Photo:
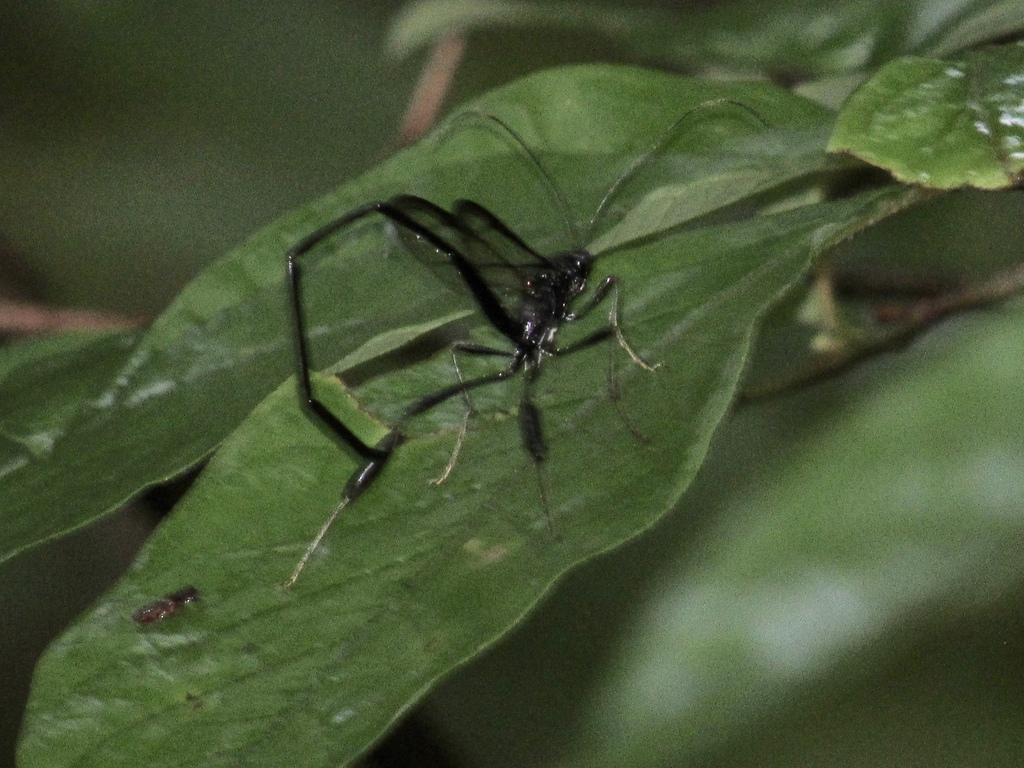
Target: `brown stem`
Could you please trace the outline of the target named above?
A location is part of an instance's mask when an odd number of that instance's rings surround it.
[[[465,48],[465,42],[462,34],[451,34],[442,39],[435,45],[418,83],[402,121],[399,131],[399,139],[403,145],[413,143],[434,126]]]
[[[839,372],[865,357],[898,348],[908,343],[916,336],[951,314],[982,307],[1024,291],[1024,264],[981,282],[962,286],[936,296],[922,298],[900,304],[889,303],[876,306],[872,312],[876,320],[886,326],[881,331],[859,339],[849,338],[844,343],[831,345],[813,359],[805,369],[797,374],[746,389],[740,396],[741,401],[755,400],[777,395]],[[836,312],[828,312],[828,317],[833,320]],[[816,284],[816,288],[821,294],[821,286]]]
[[[91,330],[111,329],[136,327],[142,321],[111,313],[81,310],[58,309],[34,303],[0,299],[0,335],[27,335],[36,333],[86,329]]]

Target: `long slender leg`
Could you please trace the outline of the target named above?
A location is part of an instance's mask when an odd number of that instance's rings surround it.
[[[567,355],[601,342],[614,336],[619,347],[625,350],[632,360],[643,369],[652,372],[660,367],[660,363],[649,364],[635,351],[625,338],[619,323],[619,301],[618,282],[616,276],[608,276],[598,286],[581,309],[566,316],[567,323],[581,319],[603,302],[610,292],[612,298],[608,325],[565,347],[553,349],[552,354],[559,355]],[[607,389],[608,397],[620,418],[637,441],[646,443],[648,438],[640,430],[626,412],[621,403],[615,364],[614,347],[609,347],[607,367]]]
[[[456,440],[456,444],[444,469],[440,476],[429,481],[432,485],[439,485],[445,481],[453,469],[464,442],[468,429],[469,420],[475,411],[467,389],[463,388],[462,393],[466,408],[464,415]],[[507,351],[465,342],[456,342],[450,346],[451,359],[460,385],[466,385],[463,377],[456,353],[460,351],[471,354],[512,357],[513,353]]]
[[[649,364],[637,353],[633,349],[624,336],[619,321],[619,284],[616,276],[609,276],[603,281],[603,285],[611,287],[612,295],[612,300],[609,318],[609,322],[615,333],[619,346],[623,348],[634,362],[646,371],[652,372],[661,366],[661,363]]]
[[[453,397],[474,388],[502,380],[515,373],[520,364],[515,357],[513,363],[506,369],[441,390],[425,397],[408,407],[398,425],[373,447],[374,457],[368,459],[347,481],[341,500],[324,523],[301,557],[291,575],[282,585],[285,589],[293,586],[310,558],[340,513],[370,487],[384,468],[388,460],[404,438],[401,428],[406,420],[423,413]]]
[[[551,511],[550,499],[547,489],[543,467],[547,456],[548,449],[543,434],[543,425],[540,411],[534,402],[532,394],[533,386],[539,372],[538,365],[530,364],[527,368],[519,409],[520,428],[523,445],[533,464],[537,478],[539,492],[548,527],[552,535],[556,536]]]
[[[457,231],[460,225],[457,219],[445,210],[424,199],[404,194],[389,201],[378,201],[367,204],[332,222],[303,239],[287,253],[286,274],[292,316],[300,392],[307,407],[333,432],[361,456],[367,459],[380,458],[375,448],[367,445],[333,414],[315,396],[311,388],[308,346],[301,297],[301,270],[299,258],[336,232],[373,213],[379,214],[426,240],[450,259],[466,282],[484,313],[498,330],[515,338],[520,326],[505,312],[500,302],[476,270],[455,246],[411,217],[404,208],[414,209],[427,213]]]
[[[364,461],[348,480],[339,503],[308,547],[284,586],[289,587],[294,584],[311,556],[340,512],[359,497],[379,476],[391,455],[403,438],[400,428],[394,429],[375,445],[368,445],[331,412],[314,394],[311,383],[309,355],[302,301],[300,257],[338,231],[373,213],[379,214],[426,240],[450,259],[466,282],[484,313],[499,331],[514,335],[518,327],[476,270],[452,244],[410,216],[402,206],[428,213],[458,231],[459,223],[451,214],[426,200],[410,196],[400,196],[389,201],[378,201],[367,204],[328,224],[305,238],[288,252],[286,260],[286,280],[293,324],[298,383],[303,403],[330,431],[359,455]],[[512,374],[513,370],[459,384],[416,402],[408,409],[405,418],[421,413],[462,392]]]
[[[602,297],[610,291],[612,295],[611,306],[609,313],[609,326],[613,331],[618,344],[621,348],[625,350],[632,360],[644,370],[652,372],[659,368],[661,363],[649,364],[635,352],[625,338],[619,322],[619,291],[617,278],[608,275],[600,284],[597,291]],[[607,376],[607,383],[609,398],[621,418],[636,440],[646,443],[647,437],[639,429],[626,412],[621,403],[615,364],[614,348],[609,346]]]
[[[308,546],[288,580],[282,586],[290,588],[296,581],[310,558],[339,514],[369,488],[382,471],[391,455],[404,438],[401,428],[407,420],[423,413],[460,394],[475,388],[503,380],[514,374],[523,365],[520,356],[514,356],[509,366],[497,372],[445,388],[420,399],[407,408],[397,426],[374,446],[375,458],[368,459],[347,481],[341,500]],[[500,350],[491,350],[486,354],[498,354]]]
[[[329,410],[314,394],[311,385],[309,359],[305,328],[304,314],[302,309],[300,284],[301,270],[294,257],[299,255],[293,252],[289,254],[287,265],[287,273],[297,361],[297,374],[300,391],[304,404],[337,436],[363,458],[372,461],[380,458],[380,454],[375,447],[367,445]]]
[[[455,445],[447,463],[441,474],[437,477],[428,481],[433,485],[439,485],[447,479],[453,469],[465,439],[468,429],[469,420],[474,409],[467,391],[462,392],[465,405],[465,410],[456,439]],[[455,344],[450,349],[451,360],[460,384],[464,384],[464,380],[455,352]]]
[[[390,432],[374,446],[368,445],[353,432],[316,397],[311,386],[309,358],[301,293],[301,268],[296,259],[325,237],[349,223],[375,210],[369,206],[364,206],[299,243],[287,256],[287,283],[292,315],[297,365],[297,378],[304,405],[312,411],[329,430],[355,451],[364,460],[347,482],[340,502],[305,552],[284,586],[289,587],[295,583],[306,563],[341,510],[354,501],[369,487],[383,469],[395,448],[401,442],[401,434],[396,431]]]
[[[647,363],[639,354],[635,352],[624,336],[619,321],[619,295],[618,280],[613,274],[604,278],[588,299],[586,303],[580,310],[566,315],[565,322],[572,322],[583,318],[604,301],[610,291],[612,295],[612,301],[609,316],[609,326],[613,331],[620,347],[625,350],[632,360],[644,370],[653,371],[660,367],[660,363],[652,364]]]
[[[392,430],[373,448],[379,453],[379,458],[368,460],[350,476],[343,491],[341,499],[308,546],[288,579],[282,585],[285,589],[294,585],[308,561],[342,510],[355,501],[372,484],[383,469],[391,455],[404,438],[398,430]]]
[[[415,402],[405,410],[399,423],[400,425],[409,419],[426,412],[449,399],[462,393],[485,385],[507,379],[521,368],[523,362],[520,355],[515,354],[506,368],[465,382],[447,387],[426,396]]]

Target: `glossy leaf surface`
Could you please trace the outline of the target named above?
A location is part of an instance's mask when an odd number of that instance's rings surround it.
[[[842,110],[829,146],[830,150],[846,152],[886,169],[901,181],[944,189],[968,186],[986,189],[1006,188],[1019,183],[1024,166],[1024,44],[1019,43],[970,52],[949,60],[916,58],[901,59],[888,64],[854,94]]]

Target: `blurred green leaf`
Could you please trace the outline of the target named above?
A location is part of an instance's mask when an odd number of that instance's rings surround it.
[[[943,189],[970,186],[986,189],[1006,188],[1018,184],[1024,167],[1024,44],[1018,43],[970,52],[951,60],[908,58],[889,63],[851,97],[841,113],[828,148],[832,151],[847,152],[890,171],[898,180]]]
[[[1010,36],[1024,27],[1024,3],[1019,0],[978,0],[953,5],[932,0],[909,2],[806,2],[802,0],[776,0],[754,3],[721,3],[709,8],[687,7],[673,11],[579,2],[513,2],[505,0],[420,0],[409,5],[396,20],[390,33],[389,48],[400,57],[456,31],[523,26],[576,29],[618,42],[640,61],[672,62],[677,68],[740,76],[757,74],[802,81],[864,70],[899,55],[917,50],[950,50]]]
[[[103,346],[119,335],[118,331],[100,331],[86,330],[37,335],[5,343],[2,348],[3,353],[0,357],[0,387],[4,386],[4,381],[11,372],[21,367],[43,362],[64,354],[73,354],[82,349],[94,344]],[[5,396],[0,402],[0,407],[4,406]]]
[[[45,453],[56,438],[66,419],[77,411],[82,397],[89,397],[89,384],[98,376],[100,384],[123,359],[124,351],[118,356],[111,348],[108,336],[90,334],[59,334],[7,345],[0,359],[0,479],[25,467],[35,454]],[[52,398],[39,398],[39,392],[51,389],[55,390]]]
[[[1024,28],[1024,4],[1019,0],[1002,0],[998,2],[987,2],[953,5],[934,3],[924,7],[933,12],[926,16],[933,26],[927,30],[930,41],[918,52],[934,56],[944,56],[988,42],[1010,39],[1018,35]]]
[[[394,21],[388,39],[388,47],[392,54],[402,57],[409,56],[413,51],[450,34],[469,30],[518,26],[562,27],[585,30],[614,37],[638,38],[642,35],[656,35],[655,40],[647,39],[647,46],[656,47],[658,41],[662,41],[666,31],[676,31],[678,22],[675,15],[652,7],[642,10],[609,4],[574,2],[537,3],[499,0],[419,0],[407,5]]]
[[[0,434],[21,447],[17,456],[5,462],[0,470],[0,478],[19,471],[37,457],[46,455],[69,427],[83,405],[98,396],[109,379],[123,364],[139,334],[131,333],[88,333],[59,334],[14,344],[4,349],[2,374],[0,378]]]
[[[276,217],[373,166],[384,156],[418,75],[419,62],[381,67],[382,40],[389,19],[404,0],[333,4],[275,0],[256,13],[240,5],[185,2],[155,8],[126,3],[92,5],[70,2],[0,5],[0,86],[7,119],[0,137],[0,165],[5,171],[0,193],[0,227],[5,243],[35,276],[40,301],[76,307],[108,308],[132,316],[154,317],[205,266]]]
[[[823,696],[836,697],[837,676],[879,665],[898,652],[920,622],[972,616],[1024,588],[1020,543],[1024,537],[1024,461],[1018,448],[1024,436],[1016,395],[1021,377],[1022,309],[1019,301],[994,312],[954,321],[896,360],[879,361],[858,374],[779,402],[746,409],[725,428],[707,476],[700,478],[678,512],[683,519],[699,515],[703,521],[675,562],[654,580],[658,585],[612,666],[616,673],[594,697],[587,727],[580,734],[581,755],[565,764],[651,766],[687,763],[718,750],[749,755],[753,765],[787,764],[750,734],[751,728],[806,694],[821,708]],[[991,764],[994,754],[1019,759],[1019,740],[990,744],[979,764]],[[771,721],[773,738],[781,744],[789,728],[807,738],[806,722]],[[997,716],[993,700],[981,704],[990,718]],[[874,731],[865,731],[859,743],[874,744]]]

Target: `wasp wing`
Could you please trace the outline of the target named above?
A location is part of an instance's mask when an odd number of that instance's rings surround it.
[[[521,330],[520,305],[527,282],[543,271],[557,268],[551,261],[533,249],[495,215],[479,204],[466,200],[457,201],[451,212],[423,198],[411,195],[400,195],[391,199],[388,203],[416,225],[401,227],[399,234],[407,250],[453,290],[470,292],[489,321],[513,342],[518,342]]]

